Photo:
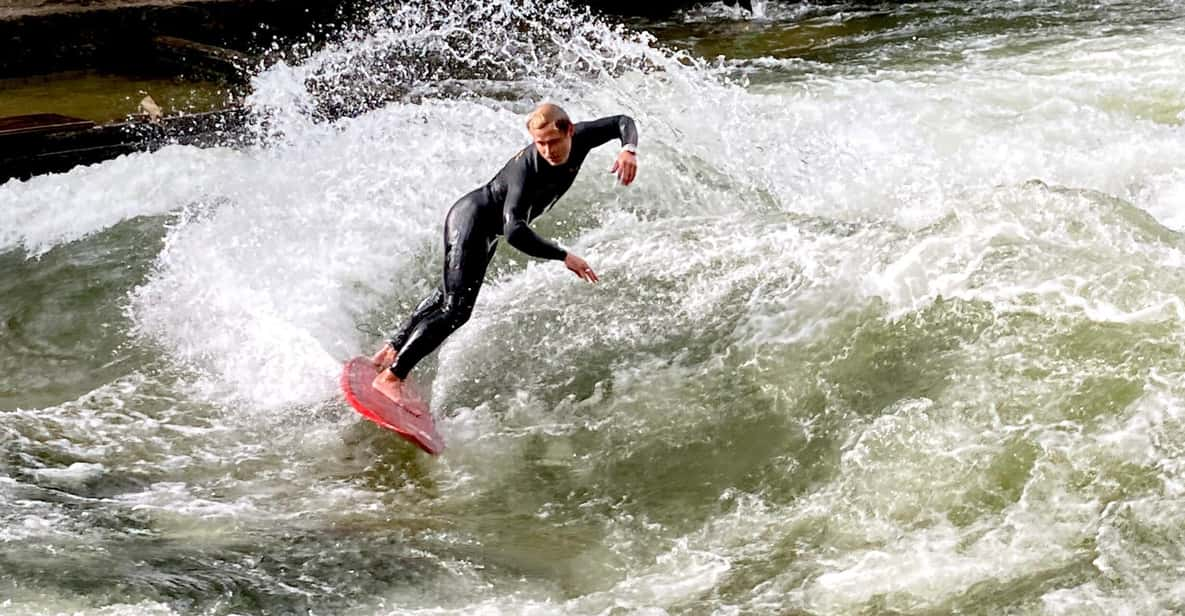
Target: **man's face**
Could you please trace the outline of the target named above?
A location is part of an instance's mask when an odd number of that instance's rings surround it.
[[[569,124],[566,131],[562,131],[554,127],[554,124],[549,124],[546,128],[529,130],[535,146],[542,157],[552,166],[560,165],[566,162],[570,153],[574,126]]]

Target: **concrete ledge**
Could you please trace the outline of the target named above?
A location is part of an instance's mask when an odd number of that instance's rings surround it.
[[[137,8],[153,6],[170,6],[184,3],[190,0],[37,0],[8,0],[0,10],[0,19],[7,19],[31,16],[41,16],[66,13],[79,13],[100,10],[107,10],[123,8]],[[219,1],[226,2],[232,2],[236,0],[203,0],[211,2]]]

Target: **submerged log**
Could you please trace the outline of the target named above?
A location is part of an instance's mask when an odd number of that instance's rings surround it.
[[[246,82],[249,78],[251,69],[261,64],[257,56],[218,46],[201,43],[178,37],[160,35],[152,39],[157,52],[157,62],[174,65],[180,71],[190,75],[198,75],[233,82]]]
[[[149,151],[168,144],[210,145],[223,144],[232,145],[236,135],[241,134],[247,115],[241,107],[217,111],[164,117],[155,122],[148,122],[146,118],[100,125],[84,120],[51,114],[38,114],[0,119],[0,183],[13,179],[27,179],[35,175],[67,171],[76,166],[91,164],[139,151]]]
[[[18,136],[67,132],[92,128],[96,122],[52,113],[39,113],[18,116],[0,117],[0,139]]]

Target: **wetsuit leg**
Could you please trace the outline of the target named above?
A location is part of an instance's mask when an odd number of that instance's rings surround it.
[[[401,349],[418,323],[428,316],[439,310],[444,300],[444,289],[438,288],[422,300],[405,322],[390,339],[391,347],[397,350]]]
[[[496,249],[497,237],[480,224],[481,203],[474,199],[464,199],[453,206],[446,218],[444,235],[445,245],[445,263],[439,302],[424,301],[421,305],[425,312],[409,330],[391,369],[399,379],[404,379],[416,364],[442,344],[445,339],[468,320],[472,312],[489,263]]]

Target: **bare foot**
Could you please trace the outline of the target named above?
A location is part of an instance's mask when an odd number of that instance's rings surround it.
[[[401,401],[403,397],[404,382],[398,378],[389,370],[382,370],[375,378],[372,382],[372,388],[395,402]]]
[[[422,403],[412,389],[406,385],[405,381],[398,378],[389,370],[383,370],[372,382],[372,388],[398,404],[402,408],[416,416],[420,416],[424,413],[419,407]]]
[[[397,356],[397,352],[388,341],[373,357],[372,361],[377,371],[380,372],[386,371],[395,361]]]

